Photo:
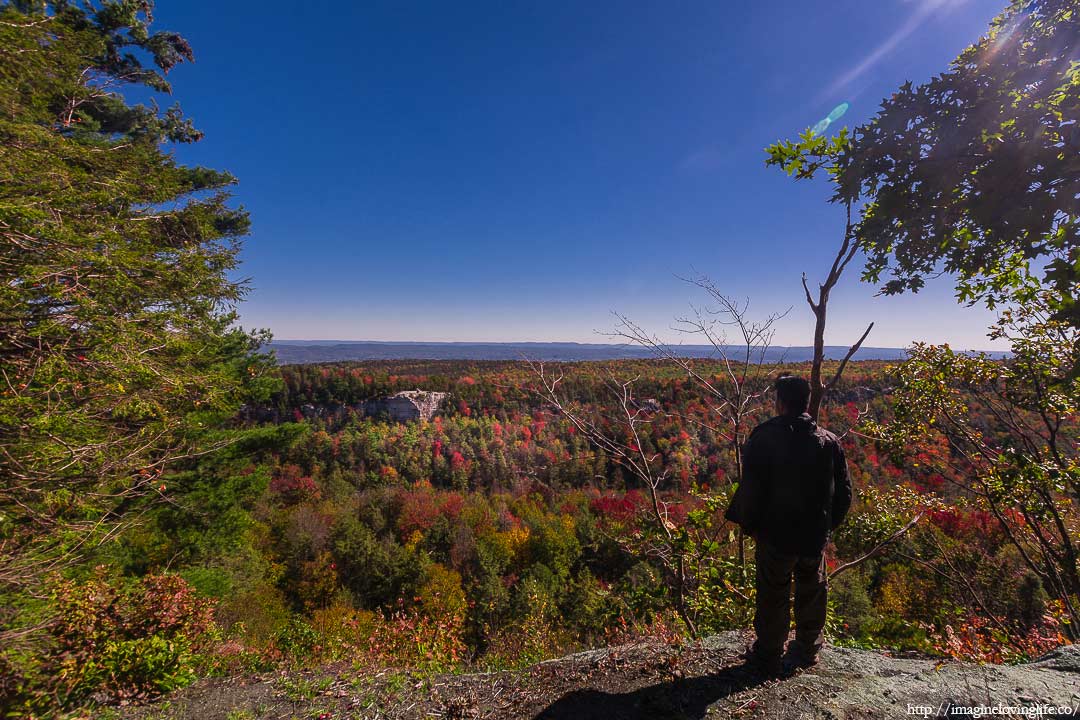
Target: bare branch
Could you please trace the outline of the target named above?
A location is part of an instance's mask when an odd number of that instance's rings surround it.
[[[832,580],[838,575],[867,561],[879,553],[886,547],[897,540],[905,534],[919,522],[925,514],[926,510],[920,512],[914,517],[907,524],[863,555],[836,568],[829,574],[828,579]]]
[[[806,273],[802,273],[802,286],[804,290],[806,301],[811,308],[816,314],[818,306],[814,301],[808,286]]]
[[[830,381],[825,385],[826,389],[830,389],[837,384],[841,377],[846,366],[851,358],[860,348],[868,336],[874,326],[872,321],[866,330],[856,343],[850,347],[843,359],[841,361],[835,373]]]

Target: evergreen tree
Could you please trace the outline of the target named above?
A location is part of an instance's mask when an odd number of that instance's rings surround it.
[[[249,228],[247,213],[229,206],[227,188],[236,181],[228,173],[180,165],[166,149],[168,143],[193,143],[202,137],[176,105],[167,110],[128,102],[121,91],[138,87],[169,94],[168,70],[193,57],[189,43],[173,32],[151,32],[152,4],[149,0],[109,0],[97,3],[0,0],[0,477],[0,598],[39,587],[46,573],[71,566],[132,523],[149,503],[170,495],[167,473],[187,458],[202,456],[230,440],[219,428],[264,381],[267,361],[254,352],[264,337],[237,329],[234,309],[245,288],[229,276],[237,263],[238,240]],[[0,616],[0,629],[18,621]]]

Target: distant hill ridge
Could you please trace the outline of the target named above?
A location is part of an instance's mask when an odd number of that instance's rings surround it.
[[[594,344],[567,342],[526,342],[504,343],[454,342],[382,342],[378,341],[286,340],[271,343],[267,348],[275,352],[279,363],[290,364],[370,360],[495,360],[590,361],[653,358],[655,354],[651,349],[625,344]],[[807,346],[771,347],[764,358],[768,362],[804,362],[812,359],[813,349]],[[862,347],[853,358],[859,360],[899,360],[906,357],[906,349],[900,348]],[[678,345],[673,347],[682,357],[718,358],[717,349],[707,345]],[[826,358],[840,360],[849,349],[845,346],[825,346]],[[1003,352],[987,352],[994,357],[1005,357]]]

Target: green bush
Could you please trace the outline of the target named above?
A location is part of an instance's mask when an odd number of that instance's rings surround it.
[[[874,621],[874,607],[868,591],[869,577],[874,563],[870,562],[863,570],[857,569],[838,575],[830,584],[829,592],[830,628],[841,638],[858,641],[864,639],[864,633]]]
[[[100,675],[96,684],[112,695],[121,697],[131,695],[143,696],[164,693],[188,685],[197,678],[191,666],[192,660],[189,643],[184,639],[168,639],[160,635],[107,642],[99,662],[95,663]]]
[[[275,645],[285,658],[293,659],[301,662],[317,652],[320,641],[319,635],[312,627],[299,616],[293,616],[277,635],[275,639]]]
[[[148,697],[182,687],[195,679],[196,652],[211,636],[213,605],[197,595],[192,587],[178,575],[149,575],[136,582],[108,578],[102,569],[84,581],[61,580],[54,582],[50,599],[51,619],[34,653],[9,653],[0,662],[0,686],[6,687],[0,703],[0,716],[33,714],[81,705],[89,700],[112,702]]]

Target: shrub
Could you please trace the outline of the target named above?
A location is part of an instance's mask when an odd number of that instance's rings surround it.
[[[281,592],[268,582],[259,582],[244,591],[222,600],[218,608],[217,617],[219,623],[232,634],[241,636],[244,642],[260,649],[265,650],[271,647],[275,638],[289,620],[289,613]]]
[[[195,653],[210,637],[213,605],[197,595],[191,586],[178,575],[150,575],[135,583],[107,579],[101,568],[86,581],[59,580],[53,585],[50,603],[53,619],[47,626],[35,662],[17,668],[10,658],[0,663],[0,684],[18,684],[19,710],[4,708],[9,714],[56,710],[55,705],[72,706],[92,699],[107,702],[144,698],[184,686],[194,680]]]
[[[463,639],[464,619],[462,615],[434,618],[424,615],[416,609],[406,609],[402,604],[398,610],[386,615],[377,616],[370,642],[369,650],[371,659],[393,666],[439,672],[451,670],[459,666],[466,656],[466,648]]]
[[[318,634],[324,660],[331,661],[354,657],[368,653],[372,634],[379,616],[375,612],[355,609],[341,598],[328,607],[314,612],[311,619],[311,627]]]
[[[462,586],[460,573],[434,562],[425,570],[426,580],[417,592],[416,600],[423,613],[430,618],[454,619],[464,617],[467,607],[467,602]]]
[[[291,660],[299,664],[319,654],[321,650],[319,633],[308,623],[298,616],[293,616],[285,626],[280,630],[275,639],[275,646],[284,658]]]
[[[844,638],[866,642],[865,633],[872,623],[874,615],[874,607],[868,592],[868,579],[865,572],[855,570],[838,576],[835,580],[830,582],[829,597],[831,623],[837,634]]]
[[[154,634],[146,637],[106,642],[100,659],[88,673],[88,677],[97,679],[101,689],[112,698],[142,697],[167,692],[188,685],[196,679],[188,643],[181,639],[167,639],[161,635]]]
[[[506,625],[490,631],[491,643],[483,661],[483,665],[494,668],[521,667],[562,654],[571,645],[572,639],[567,631],[562,628],[553,590],[550,586],[555,577],[542,565],[531,567],[529,573],[516,587],[512,604],[514,619]]]
[[[946,624],[941,630],[933,632],[931,638],[937,652],[956,659],[997,664],[1030,660],[1066,643],[1063,626],[1067,617],[1062,602],[1055,600],[1047,603],[1045,615],[1032,627],[1024,629],[998,619],[968,614],[954,624]]]

